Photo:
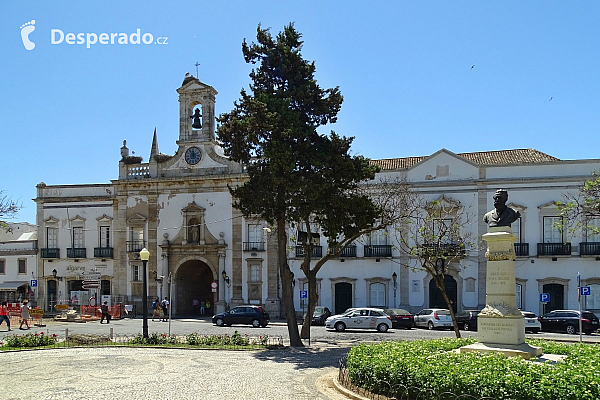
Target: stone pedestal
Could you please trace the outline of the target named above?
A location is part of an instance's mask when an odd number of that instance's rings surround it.
[[[526,359],[542,354],[541,348],[528,345],[525,341],[525,334],[524,317],[516,306],[515,256],[514,243],[518,238],[512,234],[510,227],[491,227],[489,233],[483,235],[483,240],[487,241],[488,247],[486,254],[487,261],[486,294],[486,306],[478,316],[478,339],[479,343],[461,348],[459,352],[480,351],[490,351],[501,352],[509,356],[514,356],[518,355]]]

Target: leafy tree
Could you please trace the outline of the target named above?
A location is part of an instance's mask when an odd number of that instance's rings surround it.
[[[562,232],[566,232],[571,237],[577,234],[586,234],[590,236],[600,235],[600,224],[598,223],[600,218],[600,172],[595,171],[592,175],[591,179],[585,181],[580,187],[576,194],[565,194],[566,201],[557,201],[557,210],[562,218],[562,222],[557,222],[556,225]]]
[[[14,217],[22,207],[22,205],[14,201],[5,195],[2,194],[5,192],[0,190],[0,227],[8,232],[10,229],[8,225],[5,220],[9,219]]]
[[[306,238],[295,241],[303,247],[305,255],[301,267],[308,279],[310,290],[308,315],[312,315],[316,301],[316,274],[327,260],[338,255],[352,239],[358,237],[365,228],[372,228],[381,214],[381,209],[371,198],[360,183],[374,178],[378,169],[364,157],[349,155],[352,138],[339,136],[332,131],[329,135],[318,134],[317,127],[336,121],[343,98],[338,88],[321,89],[314,78],[315,62],[307,62],[301,55],[302,42],[300,33],[290,24],[274,38],[268,29],[257,28],[257,42],[248,44],[244,39],[242,49],[246,62],[257,65],[250,74],[250,94],[242,89],[240,99],[234,103],[234,110],[219,116],[217,133],[227,155],[233,160],[247,165],[248,180],[244,184],[230,189],[235,200],[234,204],[245,216],[258,215],[273,226],[277,241],[278,264],[282,285],[282,305],[286,316],[291,346],[303,346],[298,330],[293,301],[292,281],[294,277],[287,262],[288,238],[287,227],[291,224],[304,224],[308,230]],[[311,257],[313,245],[310,240],[314,224],[318,225],[330,242],[331,253],[317,261],[317,265],[311,269]]]
[[[449,310],[452,318],[456,337],[460,338],[460,334],[453,309],[453,303],[446,290],[445,277],[449,268],[457,268],[466,256],[469,250],[477,248],[476,238],[470,228],[474,219],[469,210],[458,202],[447,199],[443,196],[438,200],[430,201],[421,195],[417,195],[411,200],[410,217],[408,222],[398,227],[396,234],[399,247],[401,251],[409,255],[409,260],[405,265],[411,269],[424,271],[431,275]]]

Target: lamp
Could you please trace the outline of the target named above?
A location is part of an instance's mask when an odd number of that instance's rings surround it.
[[[142,303],[143,321],[143,337],[147,339],[148,337],[148,315],[147,292],[147,263],[150,256],[150,252],[144,247],[139,254],[141,260],[143,264],[143,286],[142,299],[143,305]]]
[[[397,282],[397,275],[395,271],[392,275],[393,284],[394,294],[394,308],[396,308],[396,300]]]
[[[228,284],[230,284],[230,279],[227,274],[225,270],[223,270],[221,274],[223,278],[224,281]]]
[[[61,277],[57,276],[57,271],[58,270],[54,269],[52,271],[52,276],[56,279],[60,281],[62,281],[63,277]]]

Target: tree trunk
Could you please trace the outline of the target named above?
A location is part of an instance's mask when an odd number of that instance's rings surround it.
[[[456,337],[461,339],[461,336],[456,319],[452,306],[452,302],[447,295],[445,285],[444,279],[444,275],[439,275],[435,274],[434,278],[436,285],[441,292],[445,302],[447,304],[451,317]]]
[[[280,216],[277,221],[278,262],[280,273],[282,289],[282,304],[284,308],[284,312],[287,322],[290,345],[294,347],[305,347],[300,337],[293,300],[293,293],[292,286],[293,274],[290,269],[287,260],[287,238],[285,218]]]
[[[306,315],[303,322],[301,333],[301,339],[310,339],[310,329],[312,321],[312,316],[314,312],[315,308],[318,303],[317,282],[316,276],[317,272],[315,270],[309,269],[306,275],[308,280],[308,305]]]

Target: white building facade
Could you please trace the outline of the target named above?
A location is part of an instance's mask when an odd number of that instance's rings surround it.
[[[37,246],[36,233],[37,229],[34,225],[27,223],[8,223],[9,231],[0,228],[0,301],[15,302],[19,302],[24,299],[35,298],[35,293],[37,282]]]
[[[280,281],[277,266],[275,237],[266,230],[267,225],[258,218],[245,218],[233,206],[228,187],[238,185],[246,179],[244,167],[225,158],[215,139],[215,89],[189,75],[179,89],[180,121],[177,152],[172,156],[159,153],[157,134],[153,136],[149,161],[143,164],[141,157],[130,156],[125,141],[122,148],[118,179],[104,185],[47,185],[40,183],[37,187],[37,276],[39,280],[38,302],[49,308],[58,301],[71,299],[74,292],[79,296],[108,296],[112,302],[141,305],[143,285],[143,266],[138,252],[145,246],[151,253],[147,268],[149,298],[171,296],[173,315],[191,315],[193,299],[210,302],[209,312],[218,312],[239,304],[260,304],[275,316],[281,315]],[[600,160],[563,161],[531,149],[456,154],[443,149],[429,156],[372,161],[381,167],[380,177],[407,179],[421,195],[458,204],[473,213],[472,234],[480,238],[487,230],[482,215],[493,208],[492,195],[499,188],[508,190],[510,205],[521,212],[521,218],[513,227],[519,238],[517,245],[517,291],[520,307],[538,313],[559,308],[577,308],[577,271],[581,274],[583,284],[593,288],[584,308],[600,310],[600,237],[564,237],[552,224],[558,216],[554,205],[568,193],[576,193],[581,184],[600,168]],[[391,226],[387,232],[376,232],[348,247],[340,257],[325,264],[318,276],[319,304],[338,312],[355,306],[400,307],[415,311],[439,304],[439,295],[427,274],[410,267],[417,262],[401,252]],[[473,249],[460,262],[448,267],[446,283],[457,309],[479,309],[485,305],[485,258],[483,249]],[[301,257],[294,243],[290,242],[290,265],[295,275],[295,306],[300,314],[305,306],[299,292],[307,287],[300,268]],[[326,253],[326,238],[319,236],[315,256]],[[89,288],[86,277],[100,275],[99,288]],[[549,293],[551,301],[544,306],[539,299],[540,293]],[[290,230],[290,237],[297,237],[298,232]]]

